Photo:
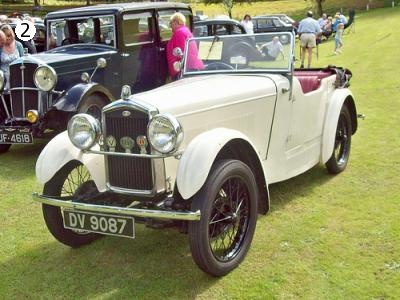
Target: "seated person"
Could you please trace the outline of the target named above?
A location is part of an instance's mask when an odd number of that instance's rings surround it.
[[[266,60],[276,60],[276,59],[281,53],[283,59],[285,58],[283,48],[283,46],[280,41],[278,36],[275,36],[271,41],[264,44],[259,47],[260,53],[261,51],[262,56],[264,56]]]

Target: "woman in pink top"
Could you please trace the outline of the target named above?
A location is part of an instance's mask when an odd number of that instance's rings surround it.
[[[173,55],[173,49],[177,47],[181,49],[183,53],[185,48],[186,40],[193,37],[192,33],[186,25],[186,18],[182,13],[176,12],[171,17],[170,24],[173,34],[171,38],[167,44],[167,57],[169,73],[174,81],[179,73],[176,71],[173,66],[175,62],[180,60],[180,58]],[[204,69],[203,63],[198,57],[198,50],[196,45],[193,41],[189,46],[186,66],[190,69],[196,70],[200,70]]]

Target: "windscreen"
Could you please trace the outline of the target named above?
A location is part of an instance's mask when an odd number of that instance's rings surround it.
[[[184,56],[185,57],[183,71],[184,75],[203,73],[240,72],[288,72],[292,69],[294,42],[294,36],[292,32],[284,32],[280,33],[266,33],[250,35],[246,34],[242,35],[233,35],[202,37],[187,40]]]

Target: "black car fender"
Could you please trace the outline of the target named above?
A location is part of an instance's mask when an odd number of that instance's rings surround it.
[[[111,102],[111,101],[115,100],[114,96],[110,93],[108,89],[101,85],[97,83],[80,83],[74,86],[61,96],[58,100],[53,106],[56,110],[60,111],[69,112],[74,112],[78,111],[78,108],[81,102],[89,96],[96,93],[102,95]]]

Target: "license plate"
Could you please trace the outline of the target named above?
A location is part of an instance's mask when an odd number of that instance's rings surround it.
[[[131,238],[135,238],[134,218],[132,217],[111,215],[95,213],[91,213],[78,211],[63,210],[64,218],[64,227],[70,229],[87,231],[97,233]]]
[[[11,129],[0,129],[0,144],[32,144],[33,142],[32,132],[26,132],[26,130],[14,129],[9,128]]]

